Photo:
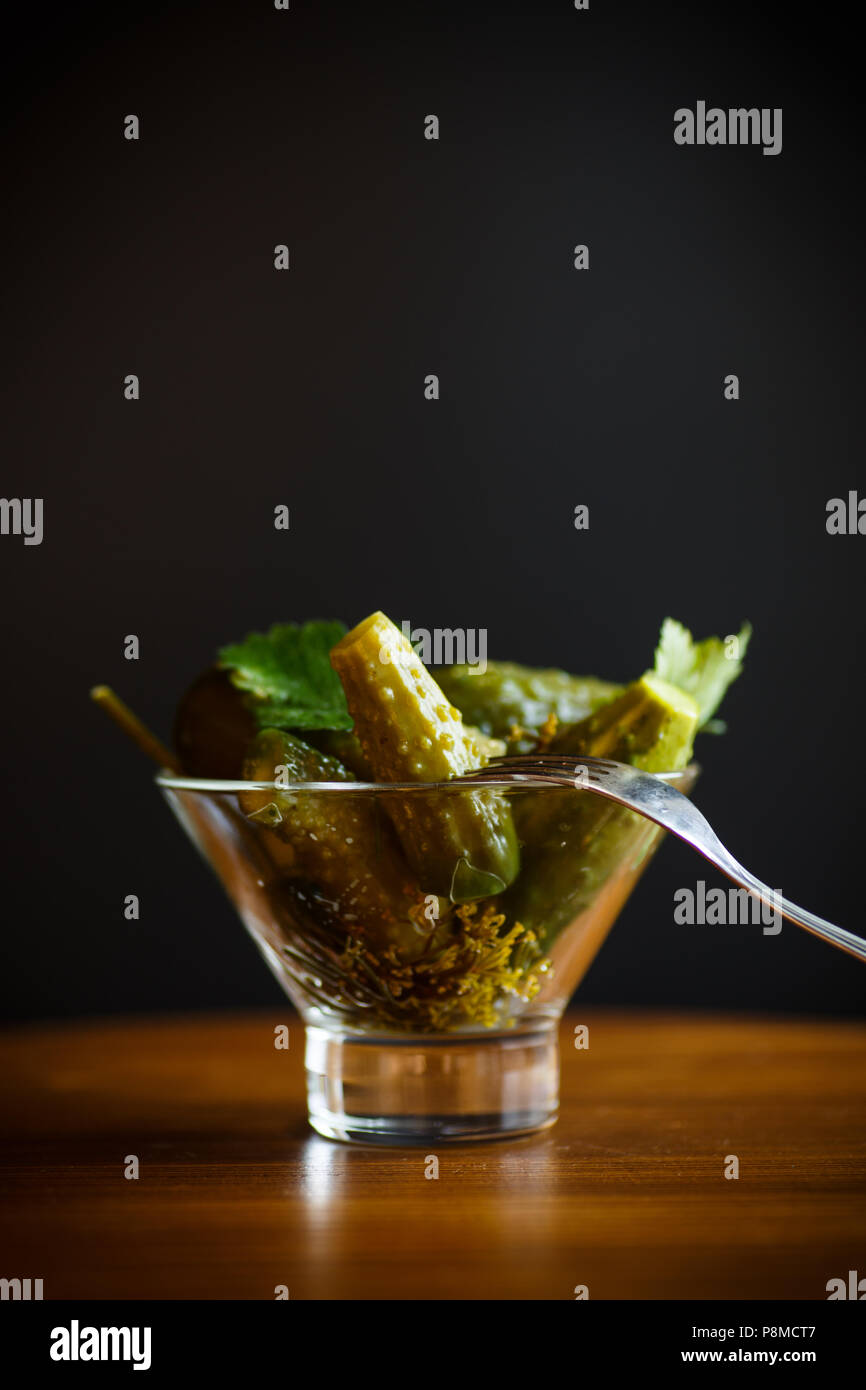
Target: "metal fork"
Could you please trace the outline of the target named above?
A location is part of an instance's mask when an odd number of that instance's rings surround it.
[[[743,867],[723,845],[706,819],[690,800],[660,777],[614,761],[589,757],[581,759],[560,756],[532,754],[494,759],[483,768],[463,775],[455,781],[478,783],[529,783],[586,789],[629,808],[684,840],[730,878],[771,908],[802,928],[861,960],[866,960],[866,941],[818,916],[799,907],[772,890]]]

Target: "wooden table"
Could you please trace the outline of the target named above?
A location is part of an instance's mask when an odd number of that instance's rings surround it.
[[[852,1023],[773,1021],[582,1011],[563,1025],[563,1115],[553,1130],[516,1141],[438,1148],[439,1178],[427,1179],[424,1150],[367,1149],[321,1140],[305,1125],[302,1024],[290,1013],[32,1026],[0,1036],[3,1145],[2,1277],[42,1277],[47,1298],[273,1299],[278,1284],[294,1299],[409,1298],[573,1299],[576,1285],[587,1285],[590,1298],[826,1299],[826,1281],[866,1267],[866,1027]],[[274,1026],[290,1023],[290,1050],[274,1050]],[[574,1022],[589,1023],[589,1049],[572,1046]],[[729,1154],[739,1158],[739,1179],[724,1177]],[[123,1177],[130,1155],[140,1160],[138,1180]]]

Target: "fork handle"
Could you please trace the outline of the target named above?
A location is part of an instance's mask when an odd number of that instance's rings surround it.
[[[742,866],[725,847],[703,815],[697,811],[701,823],[699,836],[692,825],[677,826],[676,817],[659,813],[654,792],[647,799],[618,796],[607,789],[602,781],[593,789],[635,810],[687,843],[731,879],[771,908],[798,926],[859,960],[866,962],[866,940],[800,907],[773,890]],[[671,788],[666,790],[679,800],[682,795]],[[642,784],[647,774],[640,774]]]
[[[739,884],[769,907],[805,930],[862,961],[866,961],[866,940],[800,907],[773,890],[740,865],[718,841],[719,849],[712,852],[687,839],[688,843],[702,854],[728,877]]]

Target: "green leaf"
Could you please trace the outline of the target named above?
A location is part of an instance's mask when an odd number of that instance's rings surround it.
[[[304,624],[276,624],[266,633],[251,633],[242,642],[221,647],[218,663],[227,670],[234,685],[248,694],[250,707],[261,728],[350,730],[353,724],[339,678],[330,663],[330,651],[345,634],[346,627],[339,621],[311,621]]]
[[[658,647],[655,653],[655,674],[684,690],[696,700],[700,709],[698,728],[704,727],[716,711],[728,687],[740,674],[752,630],[749,623],[744,623],[739,633],[723,639],[713,637],[695,643],[690,632],[678,622],[668,617],[663,624]]]

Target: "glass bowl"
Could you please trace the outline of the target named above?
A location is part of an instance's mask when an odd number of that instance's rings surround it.
[[[268,783],[206,780],[162,772],[157,781],[179,821],[217,875],[266,961],[304,1020],[309,1121],[318,1134],[341,1140],[401,1144],[492,1139],[542,1129],[556,1121],[559,1087],[558,1022],[664,833],[657,825],[587,789],[554,787],[547,783],[486,783],[478,789],[450,784]],[[424,865],[410,872],[398,849],[393,816],[453,817],[456,797],[472,798],[475,809],[507,797],[520,844],[521,870],[510,886],[480,880],[463,902],[425,891]],[[699,770],[694,766],[662,778],[688,794]]]

